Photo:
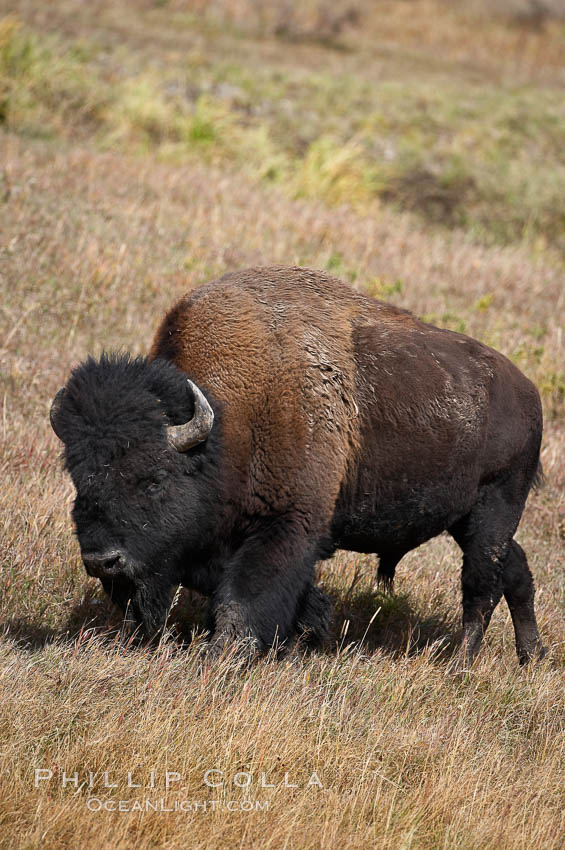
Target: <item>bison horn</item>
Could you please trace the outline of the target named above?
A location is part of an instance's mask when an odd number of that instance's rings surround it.
[[[57,437],[61,440],[63,439],[60,430],[57,426],[57,420],[60,410],[63,398],[66,391],[64,387],[58,391],[53,400],[50,409],[50,420],[51,426]]]
[[[201,391],[191,380],[187,380],[192,391],[194,400],[194,413],[192,418],[187,422],[181,425],[168,427],[168,443],[179,452],[184,452],[203,441],[207,438],[212,428],[214,419],[214,413],[209,403]]]

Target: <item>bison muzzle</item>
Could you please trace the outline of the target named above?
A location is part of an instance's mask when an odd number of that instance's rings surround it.
[[[298,268],[258,268],[229,274],[188,294],[173,307],[161,323],[147,359],[108,353],[79,365],[52,402],[51,423],[64,445],[65,462],[76,489],[73,517],[86,569],[122,609],[128,608],[150,636],[163,626],[175,587],[180,584],[210,596],[211,650],[219,652],[235,640],[248,638],[259,651],[305,632],[313,643],[326,639],[330,617],[329,600],[315,584],[315,564],[339,548],[380,555],[379,577],[390,583],[402,555],[446,530],[462,548],[463,642],[458,664],[471,665],[494,609],[503,594],[512,614],[518,657],[522,663],[543,652],[535,617],[533,582],[523,550],[513,538],[530,489],[538,474],[542,421],[540,398],[534,385],[503,355],[468,337],[424,323],[406,311],[364,296],[324,273]]]

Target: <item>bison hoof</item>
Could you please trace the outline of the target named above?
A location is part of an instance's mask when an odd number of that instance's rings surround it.
[[[240,662],[246,662],[251,660],[258,654],[258,644],[256,640],[252,638],[241,639],[237,641],[231,640],[228,641],[220,637],[214,638],[202,649],[202,662],[206,667],[221,661]]]
[[[525,648],[521,648],[517,650],[517,653],[520,666],[524,666],[533,661],[541,661],[547,654],[547,648],[543,646],[539,641],[533,649]]]
[[[287,650],[291,649],[298,645],[310,648],[320,648],[330,638],[333,616],[333,605],[331,600],[323,590],[316,585],[309,585],[301,601],[296,622],[296,635],[287,643]]]

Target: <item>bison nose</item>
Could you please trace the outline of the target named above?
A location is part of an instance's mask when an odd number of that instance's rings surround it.
[[[95,553],[91,552],[83,553],[82,557],[87,573],[93,577],[102,578],[115,576],[123,565],[123,555],[118,551],[113,550],[103,553]]]

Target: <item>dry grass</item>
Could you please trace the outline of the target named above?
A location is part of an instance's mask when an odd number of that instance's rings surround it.
[[[562,765],[557,741],[562,735],[562,676],[548,669],[519,676],[492,658],[482,663],[480,673],[463,686],[446,679],[429,654],[399,661],[381,654],[368,658],[359,651],[279,663],[267,660],[251,669],[233,669],[227,661],[209,678],[200,678],[194,654],[166,648],[134,656],[112,643],[106,645],[87,633],[75,648],[58,645],[26,652],[7,645],[5,663],[13,682],[3,681],[4,706],[2,732],[11,741],[3,760],[13,788],[3,799],[3,824],[13,846],[80,847],[295,847],[560,848],[563,832]],[[88,812],[85,800],[162,800],[170,811],[182,801],[200,802],[200,811],[148,813]],[[51,769],[54,777],[33,790],[33,765]],[[62,787],[62,770],[71,777],[76,771],[82,788]],[[166,770],[181,774],[182,780],[165,789]],[[203,774],[211,768],[213,782],[225,781],[223,787],[207,788]],[[105,770],[118,789],[103,790]],[[127,772],[143,789],[127,790]],[[85,788],[91,770],[96,774],[94,789]],[[315,772],[323,786],[306,786]],[[155,771],[155,789],[150,789],[150,770]],[[35,710],[28,708],[32,693]]]
[[[270,848],[559,848],[563,845],[565,766],[565,380],[565,290],[562,266],[522,243],[502,248],[477,245],[465,232],[432,232],[412,218],[368,202],[356,210],[314,199],[293,199],[283,190],[203,156],[162,159],[152,146],[134,153],[101,150],[90,142],[82,118],[74,127],[52,129],[48,140],[13,131],[0,136],[0,437],[2,547],[0,585],[0,846],[15,848],[243,847]],[[73,363],[103,347],[145,351],[164,308],[184,291],[227,270],[256,263],[297,263],[334,270],[355,285],[496,345],[522,366],[542,390],[546,416],[543,456],[548,484],[530,498],[519,533],[536,579],[538,616],[550,658],[530,670],[517,670],[508,608],[499,605],[475,670],[461,681],[445,675],[459,621],[459,555],[454,544],[444,536],[406,557],[399,569],[395,597],[384,596],[374,587],[374,558],[343,553],[320,566],[320,581],[336,600],[335,642],[324,653],[238,667],[229,659],[205,677],[198,673],[198,644],[184,646],[203,621],[203,601],[184,592],[171,615],[172,635],[153,651],[129,645],[115,613],[81,566],[69,519],[72,489],[59,464],[59,445],[48,424],[49,402]],[[191,802],[200,808],[182,812],[90,812],[89,799]],[[225,786],[211,789],[203,780],[206,769],[223,770]],[[62,786],[62,771],[83,783],[93,771],[95,788]],[[34,788],[34,768],[52,769],[53,778]],[[248,790],[233,784],[238,771],[253,775]],[[182,781],[165,788],[166,770],[182,774]],[[324,786],[305,787],[314,770]],[[143,788],[127,789],[127,771]],[[103,788],[105,770],[118,789]]]

